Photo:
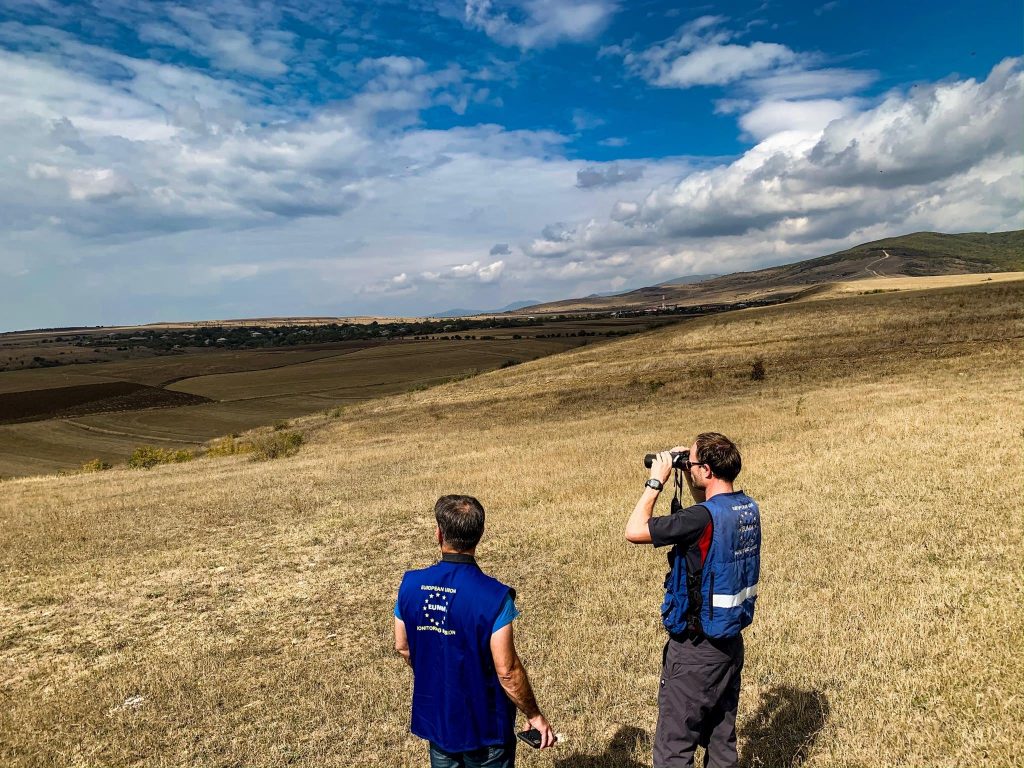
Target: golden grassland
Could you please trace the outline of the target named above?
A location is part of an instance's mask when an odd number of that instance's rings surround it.
[[[622,528],[645,479],[639,457],[712,428],[738,438],[746,463],[740,484],[761,502],[764,528],[763,571],[757,618],[749,630],[738,730],[743,766],[934,766],[1019,764],[1024,738],[1024,509],[1020,494],[1024,479],[1024,282],[847,297],[719,315],[417,392],[354,405],[335,419],[315,415],[294,422],[307,441],[293,458],[257,463],[243,456],[201,459],[185,465],[6,481],[0,492],[0,765],[424,766],[425,746],[407,733],[410,673],[391,648],[391,608],[402,571],[434,560],[432,503],[443,492],[473,493],[488,508],[488,529],[478,555],[485,569],[518,589],[517,641],[546,715],[570,741],[550,751],[521,755],[522,764],[565,767],[649,766],[663,633],[658,618],[665,553],[625,543]],[[749,377],[757,358],[765,363],[764,381]]]
[[[1024,279],[1024,272],[998,272],[926,276],[914,277],[898,275],[894,276],[871,277],[858,280],[833,283],[823,287],[820,292],[809,292],[808,298],[816,299],[829,298],[852,293],[862,294],[870,292],[883,292],[899,290],[917,290],[939,288],[961,287],[991,282],[1012,282]]]

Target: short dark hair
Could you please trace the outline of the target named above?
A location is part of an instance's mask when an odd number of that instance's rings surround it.
[[[475,497],[463,495],[447,495],[439,498],[435,505],[435,516],[444,541],[450,548],[460,551],[470,550],[478,544],[484,531],[485,517],[484,508]]]
[[[723,480],[731,482],[737,477],[741,470],[741,456],[737,447],[730,439],[719,433],[714,432],[700,433],[696,439],[697,459],[701,462],[708,464],[714,475]]]

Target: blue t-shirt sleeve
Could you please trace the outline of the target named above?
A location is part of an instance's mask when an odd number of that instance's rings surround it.
[[[521,614],[516,608],[511,593],[510,593],[506,595],[498,615],[492,628],[492,633],[497,631],[511,623],[516,618]]]
[[[399,604],[397,600],[396,601],[393,612],[395,618],[404,621],[400,613]]]

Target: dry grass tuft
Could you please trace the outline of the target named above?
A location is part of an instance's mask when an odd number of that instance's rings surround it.
[[[1024,408],[1024,284],[991,282],[974,287],[855,296],[718,316],[436,387],[291,422],[307,441],[287,463],[202,458],[189,465],[7,481],[0,497],[0,759],[4,766],[400,766],[425,764],[425,747],[407,733],[410,673],[390,649],[391,609],[401,572],[434,559],[432,505],[440,493],[473,492],[488,508],[488,528],[478,556],[486,569],[518,589],[517,640],[545,711],[570,742],[522,761],[561,768],[649,765],[662,635],[658,613],[664,554],[624,543],[621,529],[644,480],[640,456],[713,428],[738,439],[744,454],[743,487],[761,502],[764,518],[764,571],[757,619],[749,631],[739,725],[744,766],[936,766],[1017,764],[1024,739],[1024,569]],[[770,375],[753,382],[750,362],[758,356]]]

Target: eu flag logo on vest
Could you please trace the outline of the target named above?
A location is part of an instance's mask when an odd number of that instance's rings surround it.
[[[451,605],[451,599],[455,593],[454,589],[425,586],[423,588],[427,593],[424,599],[419,623],[416,629],[437,632],[444,636],[454,635],[455,631],[448,628],[448,618]]]

